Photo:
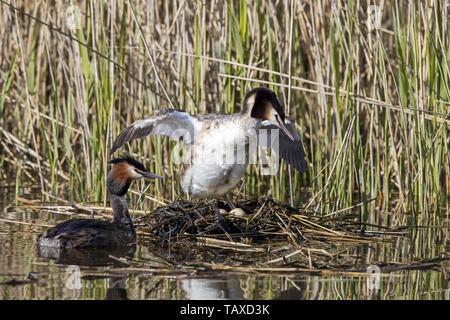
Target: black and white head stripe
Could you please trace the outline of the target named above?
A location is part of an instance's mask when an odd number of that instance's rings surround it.
[[[146,170],[143,164],[133,158],[129,156],[123,156],[110,160],[109,163],[112,164],[117,164],[125,162],[133,166],[137,169],[142,171],[146,171]]]

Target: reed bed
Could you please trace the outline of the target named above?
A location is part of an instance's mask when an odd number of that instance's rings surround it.
[[[280,201],[302,206],[320,217],[360,204],[356,209],[359,224],[398,225],[440,224],[449,211],[450,181],[449,10],[444,0],[412,1],[374,1],[381,9],[380,25],[372,29],[368,23],[370,2],[357,0],[281,1],[212,0],[207,2],[191,0],[179,1],[22,1],[0,0],[0,147],[1,181],[15,181],[17,195],[21,186],[39,185],[45,201],[51,195],[64,195],[68,200],[87,201],[106,201],[105,182],[111,143],[120,131],[133,121],[147,116],[154,110],[172,106],[193,113],[238,111],[246,91],[255,86],[266,86],[277,92],[279,99],[298,125],[307,154],[309,172],[301,174],[284,166],[275,176],[263,176],[257,166],[252,166],[234,194],[241,200],[253,195],[266,194]],[[156,137],[130,143],[128,150],[144,162],[151,171],[170,177],[164,185],[138,186],[138,190],[163,203],[174,200],[181,194],[178,176],[180,169],[169,160],[172,144],[166,138]],[[139,195],[133,197],[137,209],[147,208],[155,202]],[[75,26],[68,25],[68,14],[78,9],[80,19]],[[380,212],[390,212],[388,218]]]
[[[147,214],[136,219],[137,226],[162,240],[167,242],[178,241],[186,236],[224,238],[231,241],[252,242],[264,244],[276,242],[284,243],[291,242],[296,245],[308,243],[317,243],[340,241],[363,243],[364,237],[361,225],[354,222],[355,215],[351,212],[343,216],[324,217],[319,215],[307,214],[298,209],[277,202],[268,198],[262,198],[236,202],[237,208],[232,209],[225,204],[221,204],[221,218],[217,218],[215,202],[202,201],[195,203],[185,200],[175,201],[168,205],[159,207]],[[217,242],[217,246],[221,246],[221,242]]]

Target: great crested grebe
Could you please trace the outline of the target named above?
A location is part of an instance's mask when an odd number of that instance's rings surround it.
[[[111,205],[113,212],[113,217],[112,222],[90,219],[73,219],[65,221],[49,229],[38,237],[38,245],[41,247],[52,247],[72,249],[89,248],[112,248],[125,247],[134,243],[136,239],[136,233],[131,219],[129,215],[127,202],[125,196],[132,181],[144,178],[153,178],[162,179],[162,176],[147,172],[142,164],[133,158],[127,157],[120,157],[110,161],[112,167],[107,177],[107,188]]]
[[[299,171],[306,171],[306,165],[304,153],[300,138],[291,121],[286,119],[284,109],[280,104],[274,92],[266,88],[261,87],[251,90],[246,94],[242,111],[234,114],[212,113],[200,115],[191,115],[185,112],[172,109],[158,111],[149,118],[137,121],[122,131],[113,143],[111,154],[128,141],[150,135],[165,135],[183,142],[185,150],[191,157],[191,163],[184,168],[182,180],[182,187],[184,192],[195,197],[217,197],[224,194],[238,183],[244,174],[248,163],[248,158],[244,161],[224,161],[229,155],[242,154],[250,155],[251,151],[246,154],[246,149],[249,145],[249,141],[258,141],[258,134],[261,129],[277,129],[279,135],[273,134],[271,140],[277,142],[270,145],[275,152],[289,164]]]

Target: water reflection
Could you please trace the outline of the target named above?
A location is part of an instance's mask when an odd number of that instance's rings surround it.
[[[105,300],[128,300],[128,295],[126,287],[126,277],[122,276],[123,277],[116,278],[112,277],[108,279],[108,288],[105,295]]]
[[[116,258],[127,257],[144,262],[156,260],[155,251],[159,255],[168,254],[166,248],[138,246],[126,252],[79,251],[63,252],[56,252],[49,250],[40,251],[36,245],[37,235],[45,229],[35,224],[53,224],[68,217],[59,217],[48,212],[7,207],[0,202],[0,299],[191,299],[446,299],[450,299],[449,278],[450,267],[448,263],[443,263],[434,270],[409,270],[382,275],[379,290],[370,290],[367,285],[367,277],[294,275],[273,275],[210,273],[159,275],[145,274],[124,274],[120,271],[123,266]],[[391,243],[375,243],[368,246],[358,246],[347,249],[349,253],[359,258],[361,262],[368,264],[381,261],[400,262],[421,258],[432,257],[449,250],[449,238],[448,229],[437,228],[429,229],[422,228],[414,232],[413,236],[400,238]],[[72,278],[77,270],[70,267],[79,267],[79,278]],[[5,221],[18,221],[13,223]]]
[[[211,299],[215,300],[222,299],[229,299],[240,300],[244,299],[244,293],[237,278],[232,277],[228,281],[209,279],[202,278],[198,278],[187,279],[181,280],[182,289],[184,292],[184,298],[191,300],[204,300]]]
[[[241,300],[246,299],[246,294],[243,288],[241,281],[238,277],[231,277],[227,279],[218,279],[196,278],[181,280],[182,285],[182,289],[184,292],[184,298],[191,300],[203,300],[207,299],[220,300]],[[300,278],[300,280],[296,283],[290,279],[290,283],[294,286],[281,290],[272,298],[276,300],[298,300],[306,298],[306,294],[307,282]],[[317,283],[317,277],[316,279],[316,285]]]
[[[104,266],[118,264],[124,264],[118,259],[123,258],[132,258],[136,250],[136,245],[132,245],[127,248],[103,249],[79,249],[69,248],[49,247],[37,246],[38,256],[45,259],[54,259],[58,264],[85,266]]]

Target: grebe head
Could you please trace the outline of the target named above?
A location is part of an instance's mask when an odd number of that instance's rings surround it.
[[[252,118],[261,119],[264,123],[268,124],[272,124],[283,130],[290,139],[294,140],[294,137],[292,135],[286,128],[284,124],[285,122],[285,114],[284,109],[279,102],[275,93],[269,89],[264,87],[261,87],[250,90],[246,95],[244,101],[244,106],[243,113],[249,113]]]
[[[127,156],[123,156],[109,161],[112,165],[107,178],[107,188],[110,193],[116,195],[121,196],[125,195],[132,181],[144,178],[163,179],[163,177],[152,173],[147,172],[143,164],[132,158]]]

